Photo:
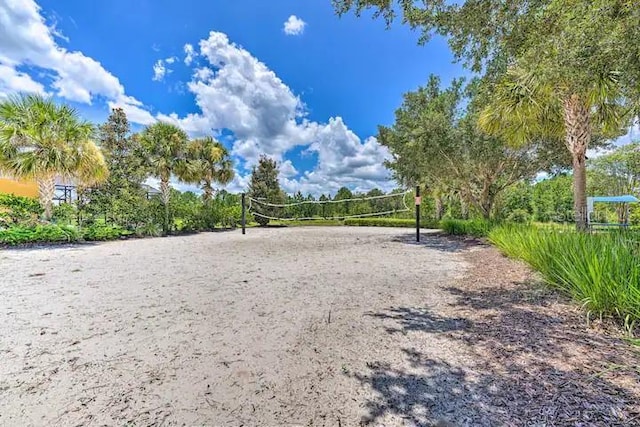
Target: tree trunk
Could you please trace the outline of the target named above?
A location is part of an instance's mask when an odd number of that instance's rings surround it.
[[[45,176],[47,177],[38,178],[36,180],[38,188],[39,200],[44,210],[43,217],[46,221],[50,221],[52,217],[53,209],[53,199],[55,195],[55,176]]]
[[[565,99],[563,104],[564,110],[565,136],[565,144],[570,151],[572,156],[573,168],[573,185],[574,213],[577,230],[586,230],[587,226],[586,173],[586,151],[591,138],[591,131],[589,110],[582,98],[575,94]]]
[[[493,197],[489,196],[488,196],[481,201],[481,211],[484,219],[488,220],[491,218],[491,214],[493,207]]]
[[[461,213],[462,219],[468,219],[469,215],[469,211],[467,201],[462,197],[460,197],[460,201]]]
[[[169,211],[170,191],[171,189],[169,184],[169,180],[163,178],[160,183],[161,198],[164,206],[164,211],[165,217],[163,226],[165,234],[169,232]]]

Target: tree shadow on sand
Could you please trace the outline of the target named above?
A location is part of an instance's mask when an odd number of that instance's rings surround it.
[[[386,323],[393,322],[394,326],[385,328],[389,334],[410,333],[417,347],[422,337],[435,334],[444,340],[449,340],[464,358],[449,357],[425,347],[401,349],[405,363],[398,366],[380,362],[368,363],[366,371],[350,374],[373,391],[375,396],[366,402],[368,416],[363,419],[363,424],[381,425],[389,416],[404,420],[405,425],[507,426],[615,426],[640,425],[638,358],[634,350],[620,340],[585,328],[584,318],[557,300],[557,296],[526,283],[511,283],[512,287],[485,286],[481,287],[454,286],[446,289],[453,297],[452,304],[435,313],[423,307],[397,307],[369,315]],[[456,366],[454,360],[465,360]]]
[[[407,307],[401,307],[399,308],[391,308],[385,312],[373,313],[366,313],[365,315],[376,318],[383,319],[390,319],[396,321],[397,326],[393,327],[385,327],[386,332],[391,333],[401,333],[405,334],[410,331],[446,332],[466,329],[470,326],[470,322],[466,319],[462,318],[445,318],[435,315],[428,310],[423,308]]]
[[[452,236],[448,236],[440,232],[431,232],[421,234],[420,242],[417,243],[415,234],[402,234],[393,236],[391,240],[395,242],[407,244],[414,246],[421,246],[429,249],[433,249],[444,252],[457,253],[463,252],[471,247],[482,246],[487,246],[486,244],[477,239]]]

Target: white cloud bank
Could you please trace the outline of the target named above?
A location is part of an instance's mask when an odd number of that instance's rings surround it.
[[[360,191],[376,187],[390,189],[393,185],[383,164],[390,154],[372,138],[363,141],[349,129],[340,117],[330,118],[326,124],[307,120],[304,104],[276,74],[246,50],[230,41],[224,33],[212,32],[196,46],[184,44],[184,64],[191,65],[196,57],[200,59],[186,88],[194,95],[200,112],[181,117],[174,113],[152,115],[139,100],[126,94],[121,82],[97,61],[77,51],[70,51],[56,43],[56,30],[46,23],[37,4],[32,0],[0,0],[0,96],[16,92],[48,92],[71,101],[89,104],[97,100],[105,100],[109,108],[122,107],[132,122],[145,125],[160,119],[177,123],[192,135],[215,134],[226,128],[235,136],[232,151],[249,169],[263,153],[281,162],[281,183],[286,190],[319,193],[334,192],[344,185]],[[300,172],[290,160],[285,160],[284,154],[297,147],[318,159],[314,169]],[[22,70],[20,66],[35,66],[51,76],[54,81],[47,87]],[[241,171],[229,188],[235,190],[246,188],[248,174]],[[178,58],[163,59],[154,75],[161,79],[169,72],[166,65],[174,63]]]
[[[143,108],[142,103],[134,98],[126,95],[124,88],[117,78],[110,73],[97,61],[79,52],[70,51],[58,45],[56,41],[60,33],[52,26],[48,26],[40,12],[40,7],[32,0],[0,0],[0,77],[0,96],[16,92],[44,92],[44,85],[33,80],[28,74],[17,71],[18,66],[37,66],[53,76],[51,87],[54,94],[71,101],[89,104],[98,96],[105,98],[110,107],[120,106],[135,120],[142,123],[149,123],[154,120],[151,114]]]
[[[176,123],[193,135],[214,133],[224,128],[234,133],[235,140],[232,149],[233,154],[244,159],[249,167],[255,164],[261,154],[265,154],[281,162],[281,182],[287,192],[299,191],[315,193],[332,192],[345,185],[357,190],[366,190],[376,187],[391,189],[394,184],[389,181],[389,173],[382,163],[391,156],[373,137],[363,141],[349,129],[340,117],[330,118],[326,124],[308,120],[303,103],[277,75],[245,49],[231,42],[225,34],[211,31],[207,39],[200,40],[198,54],[203,60],[203,65],[195,69],[187,88],[194,94],[201,113],[180,117],[174,113],[167,115],[158,115],[158,119]],[[302,147],[305,153],[317,155],[317,163],[314,169],[300,174],[289,160],[284,160],[284,154],[297,147]],[[231,188],[236,189],[247,180],[240,173],[238,179]]]
[[[285,22],[283,27],[283,31],[288,35],[295,36],[303,34],[306,26],[306,22],[294,15],[291,15]]]

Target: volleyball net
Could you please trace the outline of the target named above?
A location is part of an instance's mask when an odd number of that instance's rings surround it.
[[[298,200],[285,203],[279,203],[263,199],[248,197],[247,214],[259,218],[276,221],[302,221],[325,220],[343,220],[351,218],[361,218],[396,215],[412,211],[407,202],[411,191],[403,191],[388,194],[365,197],[358,197],[335,200],[331,199],[323,200]]]

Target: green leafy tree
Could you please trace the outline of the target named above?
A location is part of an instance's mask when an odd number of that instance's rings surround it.
[[[193,140],[188,144],[186,152],[186,160],[180,169],[179,174],[180,178],[185,182],[197,184],[203,191],[203,198],[205,202],[212,200],[214,192],[214,185],[217,184],[225,185],[232,181],[234,176],[233,163],[226,148],[222,144],[211,137],[205,137]]]
[[[528,181],[521,181],[509,187],[504,191],[499,200],[500,212],[500,218],[516,222],[525,222],[532,217],[534,208],[533,203],[533,189],[531,185]]]
[[[250,181],[248,194],[251,198],[269,203],[278,204],[282,204],[286,198],[280,187],[278,179],[279,171],[277,162],[263,154],[259,160],[258,165],[253,167]],[[269,222],[269,219],[263,216],[277,216],[280,211],[279,208],[275,208],[256,203],[253,208],[259,215],[254,215],[255,221],[262,226],[266,226]]]
[[[634,195],[640,193],[640,143],[636,142],[618,148],[611,152],[598,157],[589,161],[589,173],[593,178],[591,188],[593,192],[597,192],[600,195],[623,195],[630,194]]]
[[[335,216],[343,216],[352,214],[352,207],[353,203],[347,199],[351,199],[355,197],[353,193],[348,188],[343,186],[344,187],[339,188],[335,195],[333,199],[335,201],[339,201],[346,200],[342,203],[336,204],[334,206],[334,212],[333,212]]]
[[[79,184],[90,185],[100,182],[107,178],[108,172],[102,153],[92,140],[94,129],[92,124],[80,119],[76,110],[66,105],[58,105],[51,99],[36,95],[11,96],[0,103],[0,168],[17,179],[36,179],[39,192],[39,199],[44,209],[43,215],[46,220],[50,220],[53,212],[53,200],[56,180],[60,178],[72,180]]]
[[[558,222],[566,222],[572,220],[573,203],[572,182],[572,176],[565,174],[560,174],[541,180],[533,185],[533,205],[535,220],[543,222],[553,221]]]
[[[470,205],[485,218],[490,218],[497,197],[504,189],[523,179],[532,177],[543,166],[534,148],[513,148],[507,145],[504,139],[485,135],[477,126],[475,103],[471,102],[466,110],[461,107],[464,98],[460,81],[454,81],[451,87],[443,90],[437,77],[432,75],[427,85],[405,95],[403,104],[396,112],[396,120],[392,128],[380,127],[378,137],[379,142],[388,147],[394,159],[387,163],[400,181],[407,183],[425,182],[442,193],[452,192],[460,197],[462,215],[466,215],[466,206]]]
[[[522,144],[543,137],[563,143],[571,154],[574,173],[574,212],[578,228],[586,227],[586,150],[595,139],[616,136],[638,112],[640,92],[640,46],[637,42],[640,31],[640,14],[636,0],[546,0],[478,1],[448,2],[444,0],[427,0],[420,2],[408,0],[333,0],[339,14],[354,10],[358,13],[367,8],[374,8],[377,16],[382,16],[390,23],[400,11],[404,22],[422,30],[421,42],[426,42],[435,34],[446,35],[456,58],[463,59],[476,72],[484,71],[497,87],[490,89],[495,99],[483,115],[483,127],[507,137],[515,144]],[[505,76],[506,64],[512,64]]]
[[[170,180],[173,174],[180,170],[181,164],[185,161],[188,142],[187,134],[177,126],[163,122],[157,122],[145,128],[141,135],[141,142],[146,154],[147,165],[152,176],[157,177],[160,181],[160,185],[161,199],[164,206],[164,221],[163,226],[165,233],[170,231],[170,209],[169,204],[171,196]]]
[[[333,208],[332,204],[328,203],[323,203],[319,205],[319,215],[324,218],[328,218],[333,216]],[[331,200],[330,195],[321,194],[318,200],[321,202],[327,202]]]

